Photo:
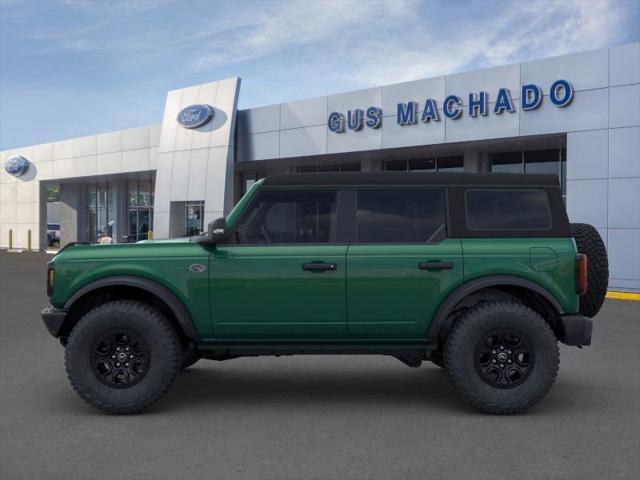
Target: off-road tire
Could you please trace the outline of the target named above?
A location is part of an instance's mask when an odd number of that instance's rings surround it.
[[[588,286],[587,291],[584,295],[580,296],[580,304],[579,313],[590,318],[594,317],[600,310],[604,302],[607,291],[609,274],[608,263],[608,257],[605,245],[596,228],[589,224],[577,223],[571,224],[571,231],[576,243],[578,252],[587,255],[587,272]]]
[[[110,414],[132,414],[144,411],[163,396],[173,383],[180,368],[182,351],[177,334],[171,324],[159,311],[147,304],[129,300],[119,300],[99,305],[85,314],[74,327],[68,339],[65,354],[65,363],[68,377],[76,393],[91,406]],[[140,380],[135,384],[121,388],[111,387],[98,378],[93,361],[96,343],[107,334],[120,329],[125,329],[143,340],[148,353],[148,368]]]
[[[444,350],[444,363],[450,379],[466,403],[485,412],[503,415],[514,414],[524,411],[538,402],[548,393],[556,378],[559,366],[559,351],[556,337],[546,321],[538,314],[520,303],[509,301],[494,301],[480,304],[470,309],[454,324],[447,337]],[[476,357],[477,346],[490,332],[504,329],[515,332],[533,349],[533,363],[528,375],[520,384],[505,388],[499,388],[491,385],[482,378],[477,368]]]
[[[444,363],[443,354],[441,350],[434,352],[431,354],[430,361],[435,365],[441,368],[445,368]]]
[[[183,351],[181,359],[181,365],[180,369],[183,370],[188,368],[193,365],[200,360],[200,356],[196,349],[187,347]]]

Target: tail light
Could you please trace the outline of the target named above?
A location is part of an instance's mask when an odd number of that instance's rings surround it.
[[[578,254],[576,257],[576,291],[579,295],[583,295],[587,292],[588,286],[588,276],[587,271],[588,263],[588,259],[587,255],[583,254]]]

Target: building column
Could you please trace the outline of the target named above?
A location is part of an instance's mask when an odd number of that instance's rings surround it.
[[[38,239],[39,238],[38,250],[43,251],[48,250],[47,224],[49,221],[47,212],[48,206],[48,191],[46,182],[40,181],[38,186],[39,190],[39,202],[38,211],[39,215],[37,220],[39,231]]]
[[[170,202],[169,223],[169,238],[185,237],[186,213],[186,206],[187,202],[178,201]]]
[[[364,172],[369,172],[378,171],[382,170],[382,160],[364,159],[361,162],[361,171]]]
[[[491,167],[489,155],[487,152],[469,151],[464,153],[464,171],[474,173],[483,173],[491,171]]]
[[[64,183],[60,185],[60,246],[62,247],[71,242],[77,241],[83,237],[82,232],[85,225],[84,217],[86,216],[86,198],[84,185],[79,183]]]

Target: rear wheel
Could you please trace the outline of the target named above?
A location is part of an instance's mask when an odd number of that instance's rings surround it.
[[[578,252],[587,255],[587,273],[588,285],[587,292],[580,297],[580,304],[579,313],[588,317],[594,317],[600,310],[604,302],[608,286],[608,279],[609,275],[608,264],[608,258],[606,248],[596,228],[588,224],[576,223],[571,225],[572,234],[575,240]]]
[[[556,338],[546,321],[534,311],[519,303],[508,301],[485,302],[468,310],[452,328],[446,340],[444,352],[444,363],[451,381],[467,403],[483,411],[495,414],[511,414],[523,411],[540,401],[548,392],[555,380],[559,365],[559,353]]]
[[[122,300],[110,302],[96,307],[84,315],[72,330],[65,350],[65,362],[68,376],[74,389],[80,397],[92,406],[108,413],[117,414],[128,414],[142,412],[163,396],[171,386],[180,367],[181,351],[178,337],[172,326],[160,312],[148,305],[137,301]]]

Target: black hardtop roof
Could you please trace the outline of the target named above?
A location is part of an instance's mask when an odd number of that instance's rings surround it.
[[[559,187],[559,177],[554,174],[522,174],[500,173],[456,173],[402,172],[377,172],[307,173],[266,176],[263,186],[357,186],[361,185],[370,186],[397,186],[401,185],[416,186],[436,185],[443,186],[480,186],[519,187],[523,186],[550,187]]]

